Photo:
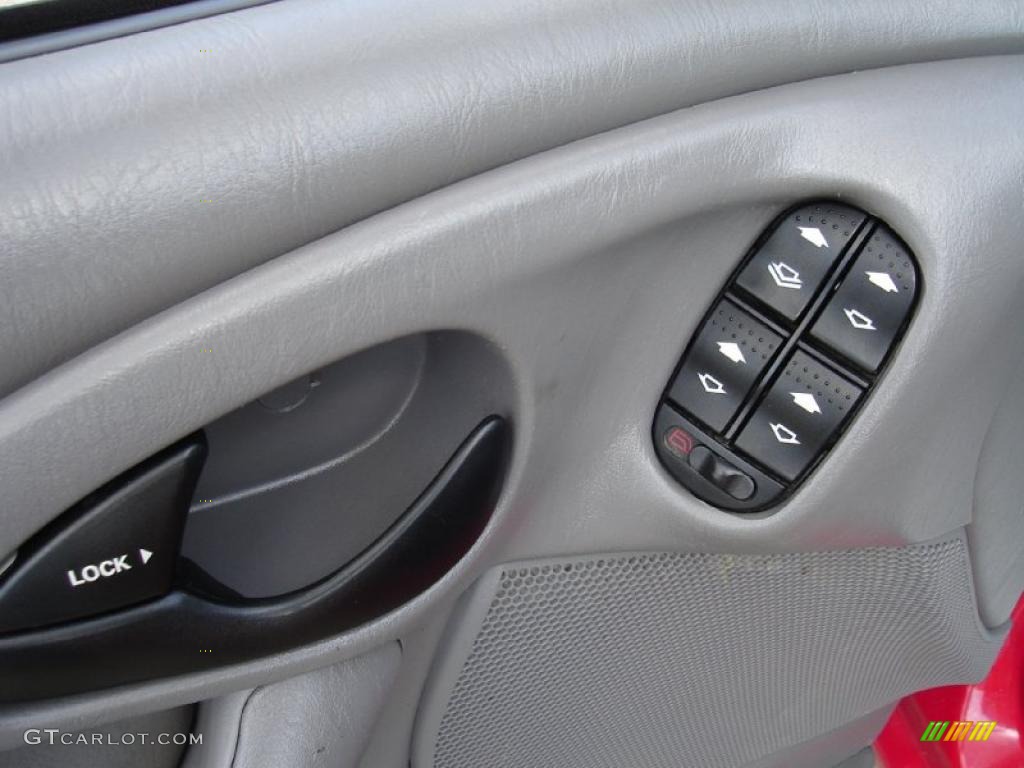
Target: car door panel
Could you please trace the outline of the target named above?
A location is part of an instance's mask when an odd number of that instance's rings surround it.
[[[919,7],[676,3],[397,7],[385,18],[375,6],[283,1],[0,66],[0,91],[11,115],[0,136],[0,157],[10,172],[0,194],[4,310],[0,454],[0,554],[10,554],[66,508],[146,457],[292,381],[377,346],[425,333],[469,337],[500,364],[465,369],[512,428],[511,460],[501,496],[481,537],[437,583],[378,620],[265,658],[0,708],[0,745],[13,748],[40,721],[84,728],[199,702],[199,722],[245,733],[233,692],[285,685],[277,714],[311,726],[280,747],[191,752],[198,765],[270,765],[318,741],[339,717],[351,725],[342,763],[377,768],[480,765],[594,764],[623,748],[616,764],[833,765],[868,744],[899,697],[925,686],[974,681],[987,671],[1024,584],[1024,523],[1016,491],[1024,316],[1023,15],[1013,4],[985,3],[938,13]],[[857,205],[890,224],[916,255],[922,279],[917,310],[896,353],[855,420],[815,472],[783,505],[751,515],[728,514],[692,497],[656,459],[650,428],[665,384],[714,297],[766,226],[795,203],[819,198]],[[550,585],[542,611],[520,591],[502,596],[519,616],[501,624],[498,593],[511,573],[573,573],[601,560],[605,576],[586,590]],[[374,693],[326,693],[319,670],[362,658]],[[675,564],[656,580],[608,569],[631,557]],[[402,650],[382,677],[371,659],[398,640]],[[480,680],[502,692],[486,710]],[[509,627],[528,619],[532,634],[516,636]]]
[[[8,244],[4,301],[8,313],[3,348],[12,361],[0,375],[0,392],[9,393],[60,362],[192,295],[360,219],[477,172],[583,137],[687,106],[791,81],[894,64],[1018,51],[1023,14],[998,2],[930,7],[861,3],[820,13],[818,3],[796,3],[779,12],[771,3],[748,2],[725,8],[716,3],[631,2],[535,4],[397,3],[381,8],[359,3],[288,0],[7,64],[0,75],[9,120],[0,153],[5,172],[3,239]]]

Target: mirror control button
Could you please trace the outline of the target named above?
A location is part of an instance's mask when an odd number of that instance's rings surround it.
[[[737,447],[788,480],[794,480],[815,460],[854,407],[862,393],[861,389],[798,349],[793,354],[737,438]]]
[[[735,452],[724,446],[718,445],[711,435],[682,415],[672,405],[662,404],[658,410],[654,426],[655,448],[662,465],[681,484],[709,503],[738,512],[756,512],[777,499],[783,489],[779,482]]]
[[[733,497],[739,500],[747,500],[755,493],[756,486],[752,478],[703,445],[699,445],[692,449],[689,455],[689,463],[700,475]]]

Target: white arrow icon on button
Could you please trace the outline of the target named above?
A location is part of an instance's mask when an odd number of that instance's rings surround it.
[[[844,312],[853,327],[858,329],[867,330],[876,330],[873,321],[868,317],[856,309],[852,309],[844,308]]]
[[[779,287],[800,290],[803,284],[798,271],[783,262],[770,262],[768,269],[770,275],[774,281]]]
[[[819,228],[815,227],[798,227],[803,238],[817,247],[820,248],[828,246],[827,240]]]
[[[795,433],[781,423],[771,423],[770,426],[778,442],[785,444],[799,445],[800,442]]]
[[[746,363],[745,357],[739,345],[733,342],[717,342],[720,353],[735,363]]]
[[[702,385],[706,392],[713,394],[726,394],[726,391],[722,383],[709,374],[703,373],[698,373],[698,376]]]
[[[878,272],[866,271],[865,273],[868,277],[869,281],[886,292],[899,292],[898,288],[890,275],[884,272]]]
[[[153,555],[151,551],[144,549],[139,549],[139,553],[144,566],[150,560]]]
[[[809,413],[813,414],[822,412],[816,400],[812,394],[808,393],[791,393],[795,404]]]

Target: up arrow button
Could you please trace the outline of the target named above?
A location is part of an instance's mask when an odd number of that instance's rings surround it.
[[[818,203],[794,210],[777,222],[775,228],[759,246],[737,277],[736,286],[790,321],[796,321],[804,312],[866,217],[862,212],[835,203]]]
[[[907,250],[888,229],[880,225],[864,245],[840,284],[811,328],[811,336],[869,373],[874,373],[879,369],[912,309],[916,292],[916,268]]]

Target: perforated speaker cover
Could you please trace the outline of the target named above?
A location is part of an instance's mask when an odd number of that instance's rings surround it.
[[[917,546],[761,556],[709,554],[650,553],[598,556],[510,564],[491,571],[470,591],[454,617],[421,703],[413,749],[415,768],[535,768],[539,766],[639,768],[737,767],[822,734],[878,709],[909,692],[941,684],[981,679],[999,644],[978,621],[965,542],[959,537]]]

